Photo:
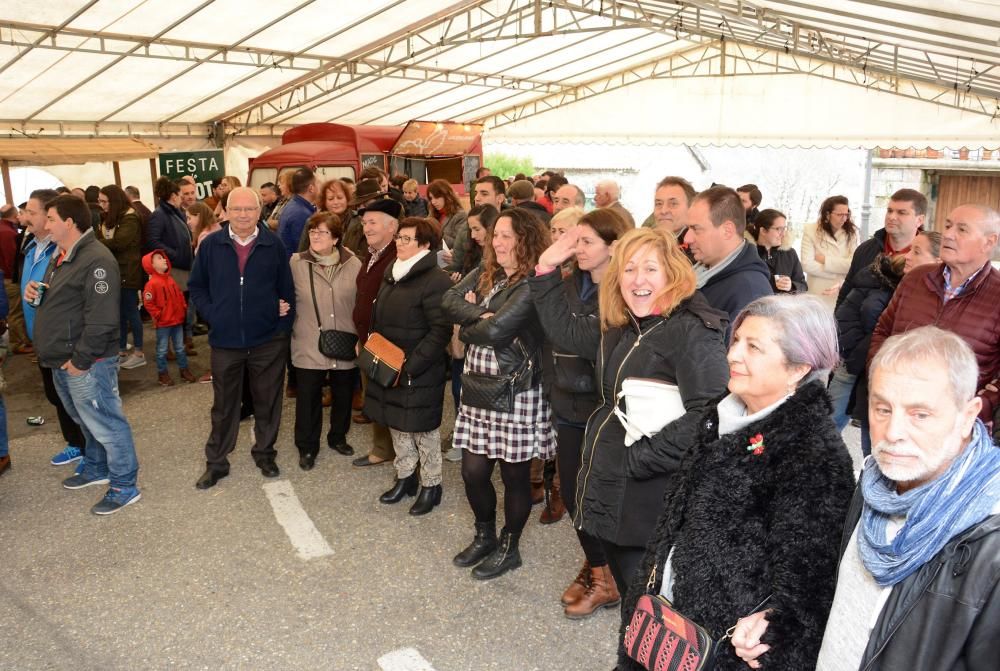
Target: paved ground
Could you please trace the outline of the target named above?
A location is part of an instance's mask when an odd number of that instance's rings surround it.
[[[23,355],[9,362],[8,418],[14,467],[0,482],[0,669],[310,669],[410,671],[508,670],[608,670],[613,664],[618,622],[616,612],[604,611],[585,622],[564,619],[558,596],[579,567],[581,556],[569,522],[541,527],[534,516],[522,539],[523,568],[499,579],[481,584],[450,564],[450,558],[470,540],[472,519],[462,491],[458,464],[444,463],[444,503],[426,518],[410,518],[407,504],[384,506],[376,498],[392,481],[391,467],[352,468],[348,458],[324,449],[313,472],[300,471],[291,438],[293,401],[285,401],[285,420],[278,445],[282,487],[290,487],[333,554],[302,560],[272,510],[263,479],[249,457],[250,423],[244,423],[231,475],[212,490],[200,492],[192,486],[203,468],[202,447],[209,426],[210,384],[158,388],[153,364],[121,374],[121,386],[140,457],[142,500],[119,514],[99,519],[88,511],[103,493],[95,488],[71,492],[59,486],[71,469],[49,466],[48,459],[61,446],[54,414],[42,398],[37,373]],[[359,452],[366,450],[368,432],[354,428],[348,439]],[[29,428],[23,419],[37,413],[49,418],[44,427]],[[207,366],[207,347],[199,337],[202,353],[192,366]]]

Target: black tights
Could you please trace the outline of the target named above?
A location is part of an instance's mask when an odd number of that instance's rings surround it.
[[[581,452],[585,428],[560,422],[557,426],[557,460],[560,478],[561,495],[572,520],[575,516],[576,502],[576,480],[581,461]],[[589,564],[596,568],[604,566],[608,563],[601,542],[578,528],[577,534],[581,547]]]
[[[530,471],[531,461],[512,463],[463,450],[462,457],[462,473],[466,494],[476,520],[480,523],[494,521],[496,517],[497,496],[492,480],[494,466],[498,461],[505,490],[504,498],[505,528],[512,532],[518,533],[522,531],[530,515],[531,509]]]

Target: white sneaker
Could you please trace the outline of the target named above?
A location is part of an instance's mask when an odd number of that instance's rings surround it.
[[[123,362],[119,365],[123,369],[134,369],[146,365],[146,360],[144,354],[140,352],[134,352]]]

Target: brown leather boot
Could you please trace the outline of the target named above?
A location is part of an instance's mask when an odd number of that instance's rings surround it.
[[[322,397],[321,401],[322,407],[326,408],[331,406],[333,402],[333,395],[332,390],[328,388],[324,388],[322,393]]]
[[[581,598],[576,603],[568,605],[564,610],[565,616],[570,619],[583,619],[589,617],[599,609],[614,607],[620,605],[620,595],[609,567],[607,565],[591,569],[590,586]]]
[[[199,354],[195,348],[192,337],[186,337],[184,340],[185,353],[189,356],[196,356]]]
[[[561,598],[561,603],[568,605],[575,603],[582,597],[590,585],[591,569],[589,562],[585,560],[580,571],[574,580],[565,591]]]
[[[189,383],[193,383],[197,382],[197,378],[193,374],[188,368],[184,368],[179,371],[180,376],[184,381]]]
[[[163,372],[158,374],[158,381],[161,386],[172,386],[175,384],[168,372]]]
[[[558,486],[553,485],[548,501],[541,514],[539,520],[540,524],[552,524],[561,520],[567,511],[564,503],[561,497]]]
[[[533,506],[543,502],[545,497],[544,492],[544,485],[541,481],[537,483],[533,482],[531,484],[531,501]]]

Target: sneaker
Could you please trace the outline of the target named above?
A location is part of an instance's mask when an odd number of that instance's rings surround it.
[[[120,364],[120,367],[127,370],[137,368],[146,365],[146,360],[144,354],[140,352],[134,352],[126,358],[126,360]]]
[[[77,464],[76,468],[74,470],[74,475],[81,475],[85,468],[85,460],[81,459]]]
[[[213,377],[211,373],[206,373],[197,379],[198,383],[213,383]]]
[[[64,480],[62,484],[64,488],[72,490],[80,489],[94,485],[98,485],[109,484],[109,479],[107,476],[99,477],[89,477],[82,473],[78,474]]]
[[[453,447],[444,454],[444,459],[450,462],[460,462],[462,459],[462,448]]]
[[[129,505],[138,501],[142,498],[139,490],[135,487],[128,487],[119,489],[109,488],[103,499],[92,507],[91,512],[98,515],[110,515]]]
[[[82,453],[80,449],[73,446],[67,445],[62,451],[53,456],[50,462],[52,465],[57,466],[65,465],[77,461],[82,460]]]

